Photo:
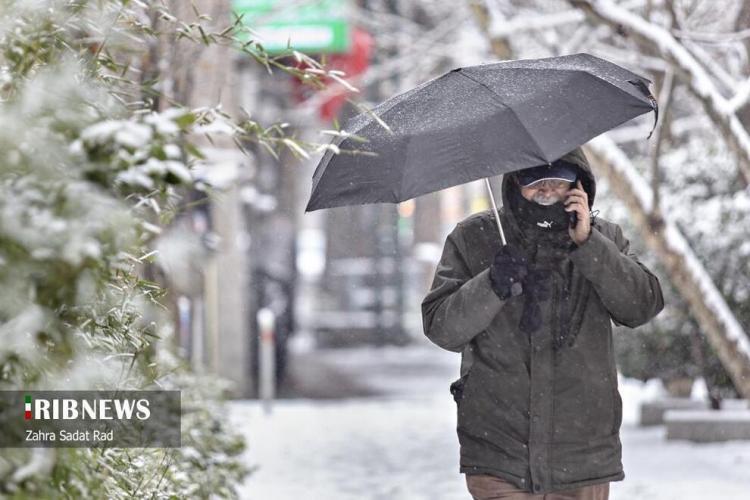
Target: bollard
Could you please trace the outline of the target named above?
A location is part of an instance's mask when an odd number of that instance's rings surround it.
[[[261,308],[257,314],[257,322],[259,326],[260,334],[259,365],[259,377],[260,395],[265,413],[270,413],[272,409],[272,401],[275,395],[275,315],[269,308]]]

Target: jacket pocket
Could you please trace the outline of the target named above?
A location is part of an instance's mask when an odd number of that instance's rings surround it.
[[[453,396],[455,403],[456,401],[457,406],[463,398],[463,393],[466,380],[470,372],[466,372],[468,373],[464,375],[450,384],[450,392]]]

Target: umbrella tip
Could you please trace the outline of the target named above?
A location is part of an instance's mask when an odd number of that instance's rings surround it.
[[[652,108],[654,112],[654,122],[651,130],[646,140],[650,139],[653,133],[656,128],[658,120],[659,110],[658,104],[655,98],[651,95],[649,95],[652,104]]]
[[[655,114],[653,126],[647,138],[650,139],[656,127],[658,120],[659,109],[658,106],[658,102],[648,88],[647,84],[644,81],[636,79],[637,80],[628,80],[628,82],[638,88],[649,102],[651,107]]]

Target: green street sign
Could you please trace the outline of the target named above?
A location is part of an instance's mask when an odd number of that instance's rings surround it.
[[[286,51],[288,47],[307,53],[339,53],[348,51],[350,44],[350,26],[346,17],[349,0],[311,0],[304,2],[289,0],[232,0],[234,14],[243,15],[243,23],[256,33],[258,40],[269,53],[273,54]]]

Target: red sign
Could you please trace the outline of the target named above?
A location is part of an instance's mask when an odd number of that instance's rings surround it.
[[[367,70],[375,41],[369,33],[360,28],[353,28],[352,33],[351,51],[344,53],[331,55],[326,66],[327,70],[338,70],[346,73],[343,77],[347,82],[356,87],[357,83],[357,77],[361,75]],[[321,119],[325,121],[331,121],[337,116],[351,91],[343,85],[331,78],[322,79],[326,85],[326,89],[316,90],[294,78],[294,97],[297,102],[304,102],[321,92],[325,92],[325,97],[320,105],[319,110]],[[307,66],[301,62],[297,67],[301,69]]]

